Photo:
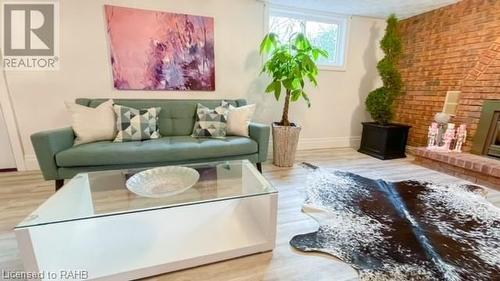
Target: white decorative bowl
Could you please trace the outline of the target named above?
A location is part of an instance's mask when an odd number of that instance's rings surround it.
[[[191,168],[176,166],[169,166],[165,167],[160,167],[147,170],[138,173],[129,178],[126,182],[126,187],[132,192],[140,196],[156,198],[170,196],[184,192],[195,184],[196,184],[200,177],[198,172]]]

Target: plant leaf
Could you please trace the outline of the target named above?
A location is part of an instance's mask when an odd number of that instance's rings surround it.
[[[292,91],[291,96],[291,101],[295,102],[295,101],[299,100],[300,96],[301,98],[302,91],[301,89],[297,89],[297,90]]]
[[[316,75],[312,74],[313,73],[308,73],[307,75],[309,79],[313,84],[314,86],[318,86],[317,85]]]
[[[319,53],[319,54],[325,58],[328,58],[329,57],[329,53],[325,50],[317,48],[319,49],[317,49]]]
[[[269,37],[272,45],[275,49],[277,49],[279,45],[279,40],[277,34],[273,33],[269,33]]]
[[[302,92],[302,96],[307,103],[307,104],[310,109],[311,105],[311,104],[308,94],[306,94],[303,90]]]
[[[275,83],[274,90],[274,95],[277,101],[278,101],[281,93],[281,83],[282,82],[278,81],[273,82]]]
[[[299,50],[306,51],[304,50],[309,50],[311,47],[311,45],[308,39],[301,33],[297,33],[296,37],[295,38],[294,46]]]
[[[270,53],[272,49],[277,49],[279,46],[279,41],[277,35],[273,33],[270,33],[265,36],[260,45],[260,52],[261,54],[265,54]]]
[[[284,80],[283,81],[283,86],[287,89],[289,90],[293,90],[292,81],[293,83],[293,76],[292,78],[288,78]]]
[[[320,54],[318,49],[314,48],[313,50],[312,48],[312,52],[311,50],[314,60],[317,60],[319,58],[319,54]]]
[[[261,54],[268,53],[270,49],[269,42],[269,34],[265,36],[260,45],[260,52]]]
[[[295,89],[299,89],[303,88],[301,87],[302,83],[301,85],[301,80],[297,78],[296,78],[292,80],[292,86],[295,91]]]
[[[275,85],[274,81],[272,82],[266,87],[265,91],[266,93],[270,93],[274,91],[275,91]]]

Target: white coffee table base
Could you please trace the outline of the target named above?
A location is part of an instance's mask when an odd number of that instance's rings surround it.
[[[131,280],[215,262],[251,254],[272,250],[275,246],[277,202],[277,193],[162,209],[50,224],[16,229],[16,235],[26,271],[31,272],[59,273],[63,271],[87,271],[89,279],[110,280]]]

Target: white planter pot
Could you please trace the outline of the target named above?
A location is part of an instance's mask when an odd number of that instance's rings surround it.
[[[273,122],[272,128],[273,142],[273,164],[279,167],[292,167],[294,163],[301,127],[299,126],[281,126]]]

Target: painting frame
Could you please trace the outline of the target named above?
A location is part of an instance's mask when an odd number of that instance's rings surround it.
[[[215,91],[215,45],[214,18],[210,17],[124,7],[109,5],[104,5],[105,14],[114,88],[118,90],[175,91]]]

